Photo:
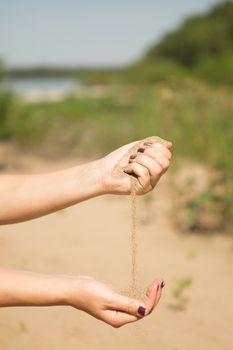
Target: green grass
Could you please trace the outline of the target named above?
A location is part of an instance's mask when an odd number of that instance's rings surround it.
[[[173,142],[175,164],[186,160],[204,163],[211,169],[216,169],[220,171],[225,194],[220,198],[213,197],[211,185],[207,192],[187,203],[187,218],[193,223],[192,227],[199,227],[199,218],[204,209],[213,216],[216,210],[231,229],[233,214],[233,158],[231,152],[233,141],[233,89],[211,87],[199,82],[185,79],[178,82],[174,79],[169,82],[146,86],[132,86],[122,85],[117,87],[105,86],[106,92],[99,97],[93,97],[92,91],[87,97],[68,97],[61,102],[25,103],[8,93],[0,93],[0,140],[11,140],[23,148],[32,150],[47,156],[66,157],[71,155],[94,157],[100,156],[126,143],[152,135],[158,135]]]
[[[175,280],[174,287],[172,291],[173,302],[168,304],[168,308],[175,311],[182,311],[186,310],[187,306],[188,306],[189,298],[185,296],[184,295],[185,292],[187,288],[191,287],[192,283],[192,278],[190,277],[180,277],[182,278],[178,278]]]
[[[233,178],[233,158],[230,153],[233,142],[233,90],[228,88],[218,88],[210,87],[198,82],[185,80],[181,84],[175,81],[149,86],[123,86],[111,91],[111,87],[106,87],[106,96],[98,97],[83,97],[77,98],[71,97],[59,102],[46,102],[34,104],[26,104],[8,95],[0,95],[0,120],[1,124],[0,139],[9,139],[27,147],[47,149],[52,145],[53,152],[63,154],[72,150],[85,154],[103,154],[124,143],[151,135],[159,135],[174,142],[174,152],[177,157],[204,162],[211,167],[219,168],[227,175],[228,179]]]

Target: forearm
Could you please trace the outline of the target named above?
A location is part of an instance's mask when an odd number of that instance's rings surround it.
[[[0,180],[0,192],[1,196],[0,215],[0,224],[6,224],[24,221],[39,217],[56,211],[104,193],[104,191],[101,180],[101,170],[98,161],[93,162],[65,170],[47,174],[37,175],[1,175]]]
[[[17,271],[0,268],[0,307],[13,306],[41,306],[64,305],[68,305],[69,288],[72,282],[72,277],[66,276],[47,275],[23,271]]]
[[[139,142],[144,147],[133,151],[131,162],[128,153],[132,148],[137,146],[137,142],[131,143],[116,150],[103,158],[93,162],[62,171],[41,175],[16,176],[0,175],[0,196],[1,200],[0,209],[0,224],[4,224],[15,223],[32,219],[51,213],[96,196],[109,193],[114,194],[129,194],[131,189],[131,183],[129,175],[121,178],[116,178],[112,176],[116,164],[123,169],[128,169],[128,174],[134,174],[138,180],[136,190],[137,194],[145,194],[154,188],[161,176],[168,168],[170,163],[171,155],[170,151],[172,144],[167,141],[159,142],[151,140],[152,142]]]

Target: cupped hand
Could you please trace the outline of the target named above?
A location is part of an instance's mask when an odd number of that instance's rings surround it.
[[[101,159],[101,167],[103,171],[103,182],[107,193],[120,194],[129,194],[131,189],[131,180],[129,176],[121,177],[120,179],[116,179],[112,174],[114,168],[118,162],[124,171],[129,174],[134,174],[138,181],[136,183],[136,194],[144,194],[150,191],[155,187],[161,176],[165,173],[169,166],[172,155],[171,151],[172,143],[161,138],[162,142],[152,141],[149,143],[145,142],[143,146],[138,149],[137,152],[130,157],[125,155],[138,141],[126,145],[114,151]]]
[[[124,296],[119,294],[107,285],[90,277],[82,276],[73,281],[71,291],[69,294],[69,305],[86,312],[96,318],[116,328],[118,328],[126,324],[137,321],[150,314],[158,303],[160,299],[164,285],[164,281],[160,279],[155,280],[149,288],[145,296],[144,300],[138,300]]]

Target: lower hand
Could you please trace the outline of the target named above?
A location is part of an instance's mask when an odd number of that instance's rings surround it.
[[[110,287],[90,277],[83,276],[73,280],[71,290],[68,299],[68,304],[76,308],[86,312],[96,318],[105,322],[113,327],[118,328],[128,323],[137,321],[150,314],[157,304],[158,303],[162,293],[162,289],[164,285],[164,281],[161,279],[156,279],[148,290],[144,300],[141,301],[127,297],[117,293]]]

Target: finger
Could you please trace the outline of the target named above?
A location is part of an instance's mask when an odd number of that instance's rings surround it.
[[[160,177],[165,171],[162,166],[151,158],[145,155],[138,155],[134,161],[133,162],[137,163],[148,169],[150,178],[149,180],[150,182],[150,188],[154,188]]]
[[[110,310],[106,310],[102,319],[109,324],[115,328],[118,328],[126,324],[130,323],[135,322],[140,319],[139,317],[125,313],[120,311]]]
[[[136,162],[144,167],[148,169],[151,178],[152,178],[151,180],[156,177],[156,178],[161,175],[163,171],[164,171],[163,166],[153,159],[143,154],[142,155],[138,154],[136,158],[132,161],[135,162]]]
[[[143,301],[141,301],[131,298],[118,294],[116,294],[114,300],[110,306],[109,308],[113,310],[129,314],[137,317],[141,317],[145,315],[146,311],[146,306]]]
[[[131,162],[124,170],[125,172],[129,174],[135,174],[137,177],[140,184],[142,188],[146,189],[150,187],[151,187],[150,180],[150,175],[148,169],[140,164],[136,162]]]
[[[144,301],[146,306],[147,313],[151,313],[155,307],[158,303],[160,299],[162,291],[162,284],[163,280],[161,279],[156,279],[152,284],[148,290],[147,293],[146,297]]]
[[[159,282],[159,287],[157,288],[157,292],[156,299],[155,303],[152,309],[152,312],[153,310],[157,305],[158,304],[162,294],[162,289],[164,286],[165,285],[163,280],[161,278]]]
[[[160,137],[161,143],[162,144],[168,148],[171,149],[173,145],[172,142],[164,139],[162,139]]]
[[[121,147],[115,151],[113,152],[117,152],[116,151],[120,154],[123,154],[123,157],[118,159],[118,161],[121,161],[122,167],[126,166],[128,163],[129,155],[128,153],[131,149],[132,148],[137,144],[138,144],[139,141],[135,141],[133,142],[128,144]]]
[[[173,147],[173,143],[170,141],[166,141],[165,144],[168,149],[171,149]]]
[[[173,145],[171,141],[166,140],[159,137],[157,140],[153,140],[153,139],[146,141],[145,143],[148,145],[159,143],[170,149],[171,149]]]
[[[172,154],[170,150],[163,145],[159,143],[155,143],[150,146],[146,146],[145,149],[145,151],[143,153],[149,156],[154,159],[155,159],[157,151],[159,151],[163,153],[169,160],[172,158]]]
[[[162,288],[161,284],[160,284],[157,294],[156,302],[153,307],[152,310],[153,312],[154,309],[158,304],[161,298],[162,294]]]
[[[159,286],[159,281],[157,280],[156,279],[148,289],[146,295],[146,297],[144,301],[146,305],[146,309],[148,314],[151,313],[151,312],[153,308],[156,303],[157,299],[157,294]]]
[[[163,173],[167,170],[170,165],[170,161],[164,153],[159,150],[157,150],[154,157],[154,160],[161,166],[162,170]]]

